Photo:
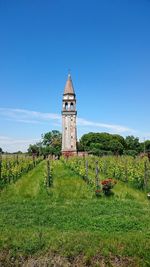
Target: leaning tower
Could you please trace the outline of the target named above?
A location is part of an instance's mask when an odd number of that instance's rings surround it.
[[[76,97],[73,86],[73,85],[70,73],[68,76],[68,78],[65,87],[63,97],[62,116],[62,154],[65,155],[76,155],[77,153],[77,139],[76,120],[77,113],[76,108]]]

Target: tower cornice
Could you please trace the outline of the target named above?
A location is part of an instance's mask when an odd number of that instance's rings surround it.
[[[67,102],[65,101],[70,102],[75,102],[76,104],[76,99],[75,98],[73,99],[63,99],[62,102]]]
[[[72,115],[77,115],[77,111],[68,111],[62,110],[61,114],[62,112],[62,115],[69,115],[67,116]]]

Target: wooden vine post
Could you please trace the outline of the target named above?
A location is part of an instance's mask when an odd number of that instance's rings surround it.
[[[12,182],[11,181],[12,176],[11,165],[10,161],[7,162],[8,174],[8,183]],[[13,179],[14,181],[14,176]]]
[[[144,164],[144,188],[145,192],[147,188],[147,172],[148,170],[147,166],[147,162],[145,159]]]
[[[50,161],[48,158],[47,163],[47,184],[46,182],[47,186],[47,187],[51,187],[53,183],[52,171],[51,168]]]
[[[125,182],[128,182],[128,163],[126,158],[125,161]]]
[[[103,171],[104,177],[107,173],[107,171],[108,165],[107,167],[108,163],[106,160],[106,158],[103,165]]]
[[[48,158],[47,163],[47,186],[50,187],[50,160]]]
[[[99,170],[98,161],[96,161],[95,174],[96,174],[95,179],[96,188],[95,193],[97,197],[100,197],[101,195],[101,190],[99,178]]]
[[[0,180],[2,177],[2,154],[0,152]]]
[[[19,157],[17,153],[16,160],[17,165],[19,165]]]
[[[36,165],[35,156],[34,152],[32,156],[33,160],[33,165],[35,168]]]
[[[99,189],[99,172],[98,161],[96,161],[96,165],[95,172],[96,174],[95,179],[96,189]]]
[[[85,165],[85,169],[86,173],[85,175],[85,179],[88,183],[88,160],[86,160]]]

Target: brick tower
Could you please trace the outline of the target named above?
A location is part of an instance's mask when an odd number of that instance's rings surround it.
[[[63,97],[62,117],[62,155],[69,156],[76,155],[77,153],[77,139],[76,120],[77,113],[76,108],[76,97],[73,86],[73,85],[70,73],[68,76],[68,78],[65,87]]]

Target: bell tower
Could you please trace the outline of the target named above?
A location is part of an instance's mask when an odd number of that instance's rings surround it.
[[[78,154],[77,153],[77,139],[76,120],[77,113],[76,108],[76,97],[73,86],[73,85],[70,73],[68,76],[68,78],[65,87],[63,96],[62,115],[62,155],[69,155],[69,156]]]

